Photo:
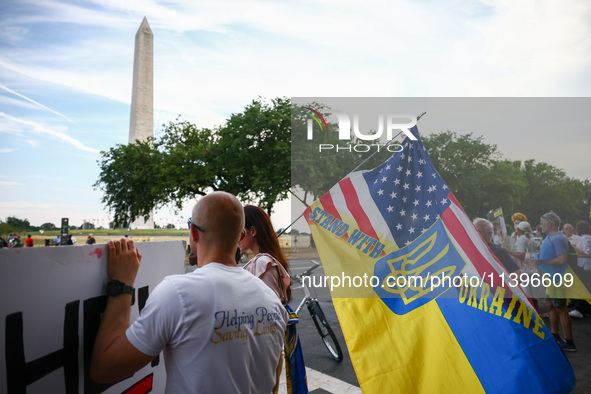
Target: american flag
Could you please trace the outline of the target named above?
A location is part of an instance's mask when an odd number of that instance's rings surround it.
[[[414,141],[407,141],[402,152],[396,153],[381,165],[370,171],[362,174],[369,187],[369,192],[382,216],[387,224],[391,234],[398,245],[408,245],[435,222],[450,204],[449,189],[432,165],[422,144],[414,144]]]

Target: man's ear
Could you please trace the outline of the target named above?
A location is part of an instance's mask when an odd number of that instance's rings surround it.
[[[198,229],[194,226],[192,225],[190,229],[190,231],[193,241],[197,242],[199,239],[199,233]]]

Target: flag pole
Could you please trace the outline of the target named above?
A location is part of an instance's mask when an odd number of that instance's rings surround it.
[[[345,178],[347,176],[354,172],[369,160],[381,150],[378,149],[361,163],[352,170],[347,173],[341,180]],[[297,221],[303,216],[303,212],[291,223],[284,229],[280,232],[277,234],[277,238],[285,232]],[[386,143],[383,147],[384,148],[393,142],[402,132],[401,130],[399,133]],[[420,118],[426,114],[426,112],[422,112],[421,114],[417,116],[417,122],[418,122]]]

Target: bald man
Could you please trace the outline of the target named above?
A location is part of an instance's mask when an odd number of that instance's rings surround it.
[[[124,291],[114,291],[115,286],[107,287],[109,297],[96,340],[91,365],[91,377],[99,383],[115,382],[127,377],[147,364],[163,350],[167,375],[166,392],[184,393],[239,392],[251,393],[270,392],[275,383],[275,370],[282,350],[287,314],[274,292],[259,279],[237,266],[234,258],[238,242],[243,237],[244,221],[243,207],[233,195],[223,192],[216,192],[203,197],[195,206],[189,221],[191,249],[197,252],[198,269],[191,274],[167,276],[152,292],[140,317],[129,327],[131,295]],[[141,258],[132,240],[108,242],[108,271],[110,279],[123,282],[125,286],[133,286]]]

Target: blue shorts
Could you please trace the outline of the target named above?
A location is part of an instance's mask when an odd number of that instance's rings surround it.
[[[545,301],[551,303],[555,308],[566,307],[567,305],[566,299],[556,298],[551,298],[549,297],[545,299]]]

